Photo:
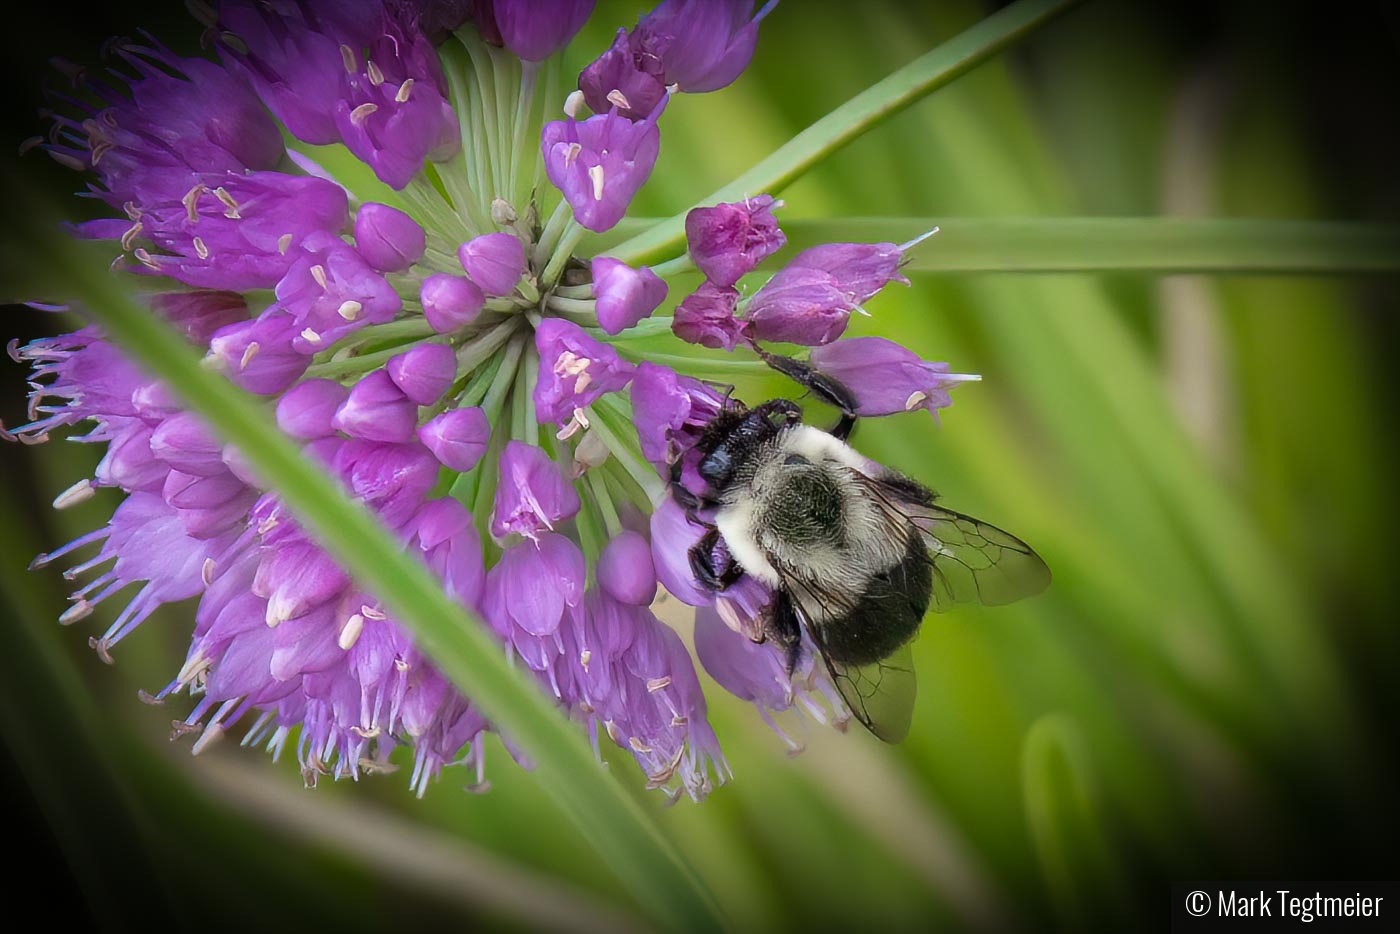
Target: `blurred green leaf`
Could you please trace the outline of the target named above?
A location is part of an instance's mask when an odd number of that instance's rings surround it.
[[[1400,226],[1276,220],[1153,217],[1135,218],[1067,217],[1006,218],[897,218],[796,219],[782,225],[793,250],[833,241],[908,241],[937,226],[938,234],[908,251],[905,272],[972,272],[1037,273],[1048,272],[1128,272],[1158,274],[1201,273],[1311,273],[1336,275],[1400,272]]]
[[[1090,760],[1083,735],[1071,718],[1056,713],[1039,719],[1027,733],[1022,747],[1022,783],[1027,821],[1047,885],[1065,931],[1095,929],[1121,908],[1121,880],[1112,860],[1113,844],[1107,837],[1098,808]]]
[[[794,137],[743,175],[698,202],[696,206],[735,201],[763,191],[775,195],[829,156],[938,88],[943,87],[1076,5],[1081,0],[1018,0],[857,95]],[[659,261],[679,251],[683,243],[685,211],[610,249],[609,254],[632,263]]]

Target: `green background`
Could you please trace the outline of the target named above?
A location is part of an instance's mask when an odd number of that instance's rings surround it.
[[[863,423],[856,446],[938,488],[950,505],[1007,528],[1036,545],[1057,576],[1049,593],[1024,605],[930,617],[915,650],[922,685],[911,737],[900,747],[811,727],[806,753],[792,759],[752,709],[712,688],[711,715],[736,778],[699,805],[642,798],[740,930],[854,927],[993,929],[1164,927],[1172,879],[1395,878],[1397,661],[1395,548],[1394,279],[1323,276],[1158,277],[1121,272],[1110,275],[921,274],[875,299],[853,333],[886,335],[984,381],[957,389],[940,427],[921,414]],[[135,690],[163,685],[184,655],[191,608],[169,607],[119,647],[111,669],[85,648],[101,619],[58,628],[67,587],[56,569],[25,573],[29,558],[105,521],[115,495],[56,515],[46,503],[96,463],[92,447],[0,448],[1,725],[11,849],[27,858],[16,885],[60,888],[51,919],[107,928],[496,926],[530,928],[643,926],[625,892],[542,791],[497,745],[489,753],[490,795],[465,795],[453,771],[417,801],[402,774],[304,791],[296,767],[228,742],[197,758],[166,742],[169,721],[186,711],[140,705]],[[1393,110],[1395,25],[1378,7],[1353,11],[1099,3],[1076,11],[857,141],[786,191],[781,219],[1138,216],[1393,220],[1400,209]],[[985,14],[977,4],[811,4],[788,0],[765,22],[753,67],[727,91],[675,100],[663,123],[662,159],[632,213],[664,217],[729,181],[820,115]],[[197,35],[179,10],[107,10],[101,18],[39,19],[12,34],[11,140],[35,134],[42,59],[51,53],[91,62],[103,36],[148,24],[175,47],[193,51]],[[636,16],[633,5],[604,3],[569,56],[577,68]],[[32,154],[17,165],[34,184],[71,192],[75,178]],[[0,417],[22,421],[24,370],[5,362]],[[36,312],[12,310],[4,332],[27,340],[55,324]],[[746,398],[792,391],[775,380],[739,386]],[[1085,245],[1084,261],[1111,263],[1119,243]],[[613,754],[612,773],[640,790],[631,759]]]

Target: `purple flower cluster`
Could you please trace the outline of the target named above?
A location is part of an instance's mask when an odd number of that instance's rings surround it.
[[[716,596],[693,580],[686,553],[702,533],[665,490],[676,460],[682,482],[698,490],[694,447],[710,420],[736,403],[683,371],[689,343],[744,355],[756,340],[808,344],[812,363],[853,387],[863,416],[946,407],[957,376],[880,337],[841,338],[851,315],[898,275],[907,244],[830,244],[802,251],[755,289],[743,281],[786,244],[768,194],[689,212],[686,254],[647,269],[608,255],[574,255],[586,232],[613,228],[651,172],[660,151],[660,119],[673,92],[710,92],[732,83],[752,58],[761,19],[749,0],[664,0],[583,70],[562,121],[530,122],[564,97],[537,65],[567,45],[592,10],[592,2],[372,0],[228,0],[211,19],[217,59],[183,58],[153,43],[116,46],[112,74],[95,81],[39,148],[90,178],[91,192],[118,216],[75,225],[76,236],[112,242],[118,273],[145,276],[150,309],[206,353],[208,364],[265,401],[269,420],[391,530],[574,719],[636,759],[652,786],[699,799],[728,775],[693,661],[679,635],[651,612],[661,588],[696,609],[693,644],[700,663],[724,689],[754,704],[794,750],[801,743],[770,716],[791,709],[840,725],[847,712],[811,647],[795,670],[757,636],[773,595],[749,577]],[[199,733],[196,750],[241,723],[246,742],[295,748],[307,779],[393,769],[396,746],[411,746],[412,786],[420,793],[446,763],[468,763],[484,788],[481,736],[495,727],[423,656],[390,611],[337,566],[240,456],[92,327],[10,349],[33,370],[29,423],[3,434],[31,444],[84,425],[76,439],[106,446],[95,472],[55,500],[62,509],[114,489],[121,497],[107,525],[35,560],[38,567],[62,560],[79,586],[60,622],[71,623],[120,602],[94,647],[103,659],[160,605],[195,598],[195,628],[183,668],[148,701],[191,700],[176,733]],[[306,158],[302,146],[342,146],[397,195],[365,201]],[[662,364],[620,337],[652,323],[678,339]],[[668,299],[668,274],[694,268],[706,277],[667,317],[647,322]],[[542,174],[554,190],[527,189]]]

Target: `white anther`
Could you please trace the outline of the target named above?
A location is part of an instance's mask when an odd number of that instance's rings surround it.
[[[341,44],[340,50],[344,67],[348,74],[354,74],[358,71],[357,56],[354,50],[349,45]]]
[[[246,369],[249,364],[256,356],[260,350],[260,344],[256,341],[251,341],[247,346],[240,359],[240,369]]]
[[[90,500],[95,494],[96,490],[90,479],[84,479],[74,484],[61,493],[53,500],[52,505],[54,509],[63,510]]]
[[[383,621],[388,618],[387,614],[379,606],[362,605],[360,612],[367,620],[379,621]]]
[[[413,78],[408,78],[399,87],[395,95],[395,101],[400,104],[407,103],[410,99],[415,82]]]
[[[206,558],[201,567],[201,580],[207,588],[212,584],[214,575],[217,565],[213,558]]]
[[[310,327],[306,327],[300,334],[303,339],[312,344],[321,344],[323,339],[320,333]]]
[[[563,107],[563,111],[565,115],[572,119],[576,119],[582,111],[584,104],[584,93],[580,90],[576,89],[567,95]]]
[[[193,223],[198,221],[197,204],[199,199],[208,188],[204,183],[198,183],[189,190],[182,198],[182,204],[185,208],[188,220]]]
[[[564,157],[565,166],[572,166],[583,149],[579,143],[571,143],[566,146]]]
[[[328,281],[325,269],[321,264],[314,264],[310,267],[309,272],[313,279],[323,290],[327,288]]]
[[[588,174],[592,182],[593,192],[593,197],[595,201],[601,201],[603,196],[604,180],[604,168],[600,165],[596,165],[588,168]]]
[[[293,239],[293,234],[287,233],[278,238],[277,245],[279,254],[285,255],[290,247]]]
[[[357,127],[362,126],[365,121],[379,109],[377,104],[371,103],[364,103],[354,108],[350,114],[351,122]]]
[[[59,624],[65,626],[70,625],[87,617],[93,612],[94,606],[85,600],[80,599],[60,615],[58,619]]]
[[[911,411],[919,406],[928,398],[928,394],[922,391],[916,390],[910,394],[905,403],[905,411]]]
[[[579,661],[581,666],[587,671],[592,655],[591,649],[584,649],[580,651]]]
[[[219,200],[225,206],[224,217],[231,219],[242,219],[239,210],[239,206],[235,199],[222,186],[215,189],[214,193]]]
[[[144,225],[139,221],[137,221],[123,233],[120,241],[122,249],[128,251],[132,249],[136,238],[142,233]]]
[[[372,86],[377,87],[385,82],[385,77],[381,69],[373,60],[368,60],[366,67],[366,73]]]
[[[655,693],[671,685],[673,679],[669,676],[664,676],[660,678],[650,679],[646,682],[647,691],[650,693]]]
[[[611,103],[616,106],[623,109],[631,109],[630,101],[621,90],[615,88],[606,95],[606,99]]]
[[[339,635],[338,644],[342,650],[349,651],[357,642],[363,630],[365,621],[364,617],[357,613],[350,616],[346,621]]]
[[[204,241],[198,236],[192,237],[192,244],[198,256],[202,261],[206,259],[210,256],[210,251]]]
[[[338,307],[337,312],[345,321],[353,321],[357,319],[363,308],[362,303],[354,300],[346,300]]]
[[[88,646],[95,651],[99,658],[104,664],[112,665],[116,663],[109,652],[113,644],[106,638],[89,637]]]

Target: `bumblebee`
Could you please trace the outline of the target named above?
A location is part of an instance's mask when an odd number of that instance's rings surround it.
[[[711,592],[722,592],[746,573],[768,587],[775,595],[760,624],[762,636],[785,651],[789,672],[800,661],[804,630],[824,660],[833,681],[856,719],[881,740],[896,744],[908,734],[917,686],[910,647],[929,608],[942,612],[961,602],[999,606],[1040,592],[1050,583],[1050,569],[1028,544],[997,527],[938,505],[935,493],[917,481],[868,460],[846,443],[856,423],[857,399],[845,385],[805,363],[754,347],[767,363],[841,411],[839,423],[827,431],[805,423],[800,405],[780,398],[749,407],[734,399],[706,426],[694,447],[698,472],[706,487],[699,495],[681,483],[681,460],[672,462],[671,493],[694,523],[708,529],[688,555],[694,578]]]

